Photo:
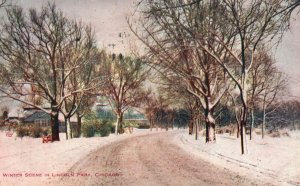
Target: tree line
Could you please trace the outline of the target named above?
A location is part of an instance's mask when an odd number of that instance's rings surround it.
[[[245,129],[250,109],[252,117],[252,123],[254,123],[254,115],[256,107],[262,107],[265,116],[268,107],[273,104],[282,89],[286,86],[284,76],[274,64],[271,49],[280,42],[282,36],[289,27],[291,12],[299,5],[299,1],[291,1],[281,0],[277,1],[259,0],[250,1],[246,0],[235,1],[229,0],[184,0],[180,1],[170,0],[150,0],[141,2],[138,8],[139,18],[135,19],[128,19],[131,30],[146,48],[146,55],[148,65],[154,67],[163,78],[168,89],[177,90],[190,97],[194,98],[194,105],[200,112],[199,116],[203,116],[206,127],[206,142],[215,142],[216,110],[223,98],[227,97],[225,101],[228,106],[232,106],[235,111],[236,120],[241,141],[241,153],[245,153]]]
[[[2,60],[0,67],[1,78],[0,92],[5,96],[18,101],[26,105],[43,111],[47,113],[51,116],[51,125],[52,139],[59,142],[59,121],[58,117],[60,112],[64,117],[65,121],[67,139],[72,138],[72,131],[70,118],[76,114],[78,121],[77,133],[80,137],[81,120],[84,115],[89,112],[91,108],[98,96],[105,96],[112,107],[118,119],[116,126],[116,133],[119,126],[121,126],[124,112],[131,106],[135,106],[146,93],[141,88],[145,79],[147,72],[139,58],[128,56],[111,54],[97,47],[94,31],[91,25],[86,25],[80,22],[67,18],[62,11],[57,8],[55,4],[49,3],[39,10],[32,8],[27,11],[18,6],[11,6],[6,9],[6,19],[1,27],[0,46],[0,53]]]
[[[249,125],[251,137],[253,127],[261,117],[262,135],[267,122],[284,112],[286,103],[280,100],[288,84],[286,76],[277,68],[271,49],[277,45],[288,28],[291,15],[300,2],[292,0],[271,1],[267,0],[179,0],[147,0],[139,2],[136,8],[137,15],[127,18],[129,28],[146,49],[138,56],[125,56],[121,54],[112,54],[98,47],[92,26],[67,18],[54,4],[49,3],[38,10],[32,8],[27,11],[17,6],[12,6],[6,9],[7,19],[3,21],[0,39],[0,53],[2,60],[0,66],[1,80],[0,92],[6,96],[30,106],[44,111],[50,115],[53,140],[59,140],[58,121],[58,113],[64,114],[68,138],[72,138],[70,118],[76,114],[79,122],[77,131],[80,135],[81,118],[90,111],[90,107],[99,96],[103,96],[115,113],[117,120],[115,132],[121,132],[124,112],[131,107],[142,107],[149,121],[151,130],[155,125],[167,127],[176,125],[183,126],[190,121],[190,126],[197,129],[200,123],[205,123],[205,142],[213,142],[217,139],[215,133],[217,121],[225,121],[230,116],[230,123],[234,120],[238,129],[237,135],[241,140],[241,152],[244,153],[246,136],[245,129]],[[152,76],[158,87],[157,92],[145,88],[146,83]],[[46,104],[51,109],[45,109]]]

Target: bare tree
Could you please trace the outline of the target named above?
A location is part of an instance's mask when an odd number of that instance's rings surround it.
[[[144,112],[149,121],[150,126],[150,130],[151,132],[153,128],[155,123],[155,117],[156,113],[155,113],[157,109],[156,108],[158,104],[157,98],[156,98],[154,93],[149,93],[147,97],[144,100],[145,107],[144,108]]]
[[[250,141],[252,138],[252,130],[254,126],[255,122],[255,110],[259,108],[259,104],[262,100],[261,101],[261,96],[263,93],[264,89],[265,89],[269,79],[272,79],[277,70],[276,66],[271,58],[268,54],[266,50],[262,49],[254,56],[254,60],[252,68],[249,73],[250,86],[249,90],[249,94],[248,98],[251,115],[250,132]]]
[[[264,88],[261,98],[262,102],[263,117],[262,128],[262,138],[264,138],[265,129],[266,123],[266,119],[268,115],[269,115],[277,109],[280,105],[278,102],[276,103],[278,97],[283,95],[281,94],[285,93],[285,92],[287,85],[287,81],[283,74],[282,73],[277,71],[270,76],[269,77]],[[273,105],[274,104],[278,105],[274,107],[270,110],[268,110],[269,107]]]
[[[198,134],[199,124],[198,120],[200,119],[201,112],[203,116],[203,108],[201,104],[200,106],[199,100],[200,99],[193,94],[192,94],[188,91],[185,83],[180,76],[170,76],[166,77],[165,75],[161,75],[160,77],[159,75],[156,83],[159,85],[158,91],[159,90],[160,95],[162,95],[167,102],[168,106],[164,109],[168,110],[169,109],[169,113],[175,114],[174,113],[174,109],[174,108],[178,109],[183,108],[187,110],[189,114],[190,118],[189,123],[189,133],[190,135],[195,134],[195,138],[197,141],[198,137]],[[210,133],[213,135],[212,139],[215,139],[215,133],[216,132],[212,131]],[[205,140],[207,140],[209,132],[209,131],[208,130]],[[173,109],[171,113],[170,109]],[[206,128],[209,129],[209,127]]]
[[[267,52],[266,50],[262,49],[254,56],[253,66],[249,75],[250,84],[249,93],[249,102],[251,113],[250,136],[250,140],[252,137],[252,129],[254,125],[255,119],[255,109],[258,109],[262,107],[263,113],[264,111],[263,117],[265,118],[266,109],[276,101],[278,97],[282,95],[286,89],[286,84],[287,82],[283,75],[276,66],[275,61]],[[265,119],[263,119],[262,129],[262,133],[264,133]]]
[[[142,61],[138,58],[133,58],[128,56],[124,57],[121,53],[117,56],[114,54],[110,56],[105,54],[103,54],[101,74],[104,82],[103,88],[101,92],[106,97],[117,117],[117,120],[115,128],[115,133],[117,134],[122,131],[123,114],[128,108],[138,106],[141,102],[141,100],[145,98],[147,94],[142,88],[148,72],[144,67]]]
[[[4,7],[7,2],[7,0],[1,0],[0,3],[0,8]]]
[[[267,109],[266,110],[267,113],[269,113],[266,118],[266,127],[270,128],[272,131],[277,130],[281,128],[288,128],[288,127],[294,130],[299,129],[300,119],[300,102],[294,99],[291,100],[278,102],[272,105]]]
[[[168,98],[165,98],[164,95],[159,94],[157,98],[157,104],[155,114],[156,112],[156,121],[157,127],[160,126],[161,130],[164,128],[165,128],[167,132],[168,128],[167,117],[167,111],[169,108]]]
[[[300,5],[300,0],[286,0],[286,2],[290,5],[286,8],[288,9],[287,16],[289,19],[291,15],[295,10],[296,12],[296,10]]]
[[[0,39],[0,53],[5,62],[1,64],[1,73],[3,79],[0,90],[5,95],[13,99],[46,112],[51,115],[51,121],[52,137],[54,141],[59,141],[59,124],[58,115],[65,103],[66,99],[76,94],[83,94],[91,89],[86,86],[79,86],[68,92],[66,82],[76,70],[82,68],[86,63],[83,59],[94,46],[94,41],[91,29],[85,29],[74,22],[67,19],[60,10],[58,10],[54,4],[49,4],[43,8],[39,12],[35,9],[30,9],[27,15],[22,8],[16,6],[8,9],[7,14],[8,20],[4,25]],[[43,105],[50,104],[51,110],[45,109],[42,105],[38,105],[33,102],[27,101],[23,98],[26,96],[34,96],[39,95],[43,101]],[[36,91],[32,92],[24,91],[30,87],[36,87]],[[67,54],[73,55],[72,59]]]
[[[283,31],[287,28],[286,19],[284,14],[280,14],[277,12],[286,10],[283,1],[277,1],[272,3],[263,0],[250,2],[246,1],[230,1],[225,0],[221,2],[225,9],[227,22],[227,26],[236,31],[236,36],[234,39],[234,48],[229,48],[227,44],[228,41],[223,39],[224,35],[213,30],[213,37],[209,37],[223,44],[232,58],[235,65],[229,65],[225,63],[223,59],[224,55],[219,53],[213,52],[213,53],[204,46],[202,46],[224,69],[235,83],[240,91],[240,96],[242,103],[242,109],[240,121],[241,147],[243,155],[244,153],[244,142],[245,138],[244,133],[244,128],[246,124],[248,108],[247,94],[249,87],[249,71],[251,70],[255,53],[262,43],[268,41]]]
[[[214,62],[220,65],[236,85],[240,92],[240,97],[242,105],[242,110],[240,119],[241,150],[244,155],[244,128],[246,124],[248,110],[249,106],[247,97],[249,86],[249,72],[252,67],[254,56],[260,46],[282,34],[288,26],[288,19],[286,14],[289,9],[290,5],[283,0],[278,1],[256,0],[251,1],[245,0],[237,1],[225,0],[219,1],[213,0],[191,1],[179,1],[166,0],[162,1],[149,1],[146,7],[151,7],[144,12],[149,13],[143,18],[154,21],[143,22],[139,30],[144,30],[143,34],[137,35],[155,55],[165,52],[157,61],[165,61],[169,62],[163,67],[169,67],[174,56],[183,57],[179,54],[190,54],[190,47],[200,48]],[[167,53],[175,41],[178,50],[180,49],[178,54],[174,51]],[[211,106],[211,102],[209,101],[210,95],[204,93],[206,102]],[[167,38],[172,38],[171,42],[166,44]],[[189,36],[187,40],[182,39],[183,36]],[[183,72],[177,70],[175,73],[179,74]],[[188,60],[194,59],[189,55]],[[208,122],[211,116],[206,118]],[[211,7],[206,9],[202,7]],[[134,30],[135,34],[138,31]]]
[[[89,108],[91,107],[86,104],[90,103],[88,98],[92,98],[91,94],[92,95],[98,91],[101,84],[101,80],[99,77],[98,69],[101,55],[98,51],[94,44],[95,43],[93,34],[90,26],[84,26],[80,23],[73,22],[72,27],[74,27],[74,34],[69,36],[70,40],[69,44],[63,48],[59,48],[61,67],[61,77],[60,82],[62,91],[61,92],[61,97],[64,97],[66,95],[71,95],[64,99],[61,109],[61,113],[64,115],[65,119],[66,131],[67,139],[72,138],[72,131],[70,119],[76,112],[79,114],[79,107],[82,112],[81,115],[85,113],[82,107],[83,103],[85,107]],[[79,90],[86,90],[84,91],[78,91]]]
[[[142,10],[144,16],[140,21],[140,27],[135,28],[130,24],[132,30],[139,39],[144,43],[148,50],[148,65],[154,68],[164,75],[169,82],[173,82],[174,87],[179,80],[185,85],[184,89],[189,92],[191,96],[195,96],[203,109],[207,128],[206,141],[211,142],[215,141],[215,122],[213,114],[214,109],[219,102],[226,90],[225,79],[226,75],[220,66],[216,62],[214,58],[206,51],[197,45],[204,42],[216,52],[225,53],[224,46],[212,40],[207,42],[197,36],[200,34],[207,33],[211,29],[215,29],[216,25],[214,22],[221,14],[217,15],[216,6],[212,3],[209,4],[198,1],[178,1],[167,0],[163,1],[147,1],[143,7],[147,7],[146,10]],[[204,28],[203,24],[207,24]]]
[[[77,126],[76,133],[77,137],[80,137],[81,133],[81,129],[82,119],[86,114],[90,113],[95,102],[96,102],[97,96],[99,96],[99,90],[101,87],[103,82],[101,71],[101,59],[103,51],[98,51],[95,47],[92,51],[92,54],[94,55],[90,55],[90,62],[92,63],[87,63],[85,66],[80,69],[78,69],[80,73],[75,73],[72,79],[71,83],[73,88],[75,88],[81,85],[89,85],[87,84],[93,85],[93,87],[90,91],[86,92],[83,94],[75,94],[75,101],[72,103],[75,103],[76,107],[75,111],[77,118]]]

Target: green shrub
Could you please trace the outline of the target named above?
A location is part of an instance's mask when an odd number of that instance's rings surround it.
[[[40,127],[35,125],[31,125],[29,128],[29,136],[35,138],[37,138],[42,137],[43,133],[42,135],[43,129]]]
[[[44,136],[46,136],[50,134],[51,132],[50,127],[46,127],[48,128],[42,128],[42,130],[41,134]]]
[[[84,137],[92,137],[98,134],[99,136],[103,136],[101,137],[107,136],[111,133],[112,129],[112,123],[106,120],[100,121],[102,120],[96,119],[90,119],[92,120],[87,120],[83,123],[82,128],[82,133]]]
[[[95,128],[92,123],[84,123],[82,126],[82,135],[85,137],[93,137],[95,134]]]
[[[131,127],[139,127],[139,124],[137,122],[133,121],[125,121],[123,125],[124,128]]]
[[[73,128],[75,129],[72,129],[72,132],[73,138],[80,138],[80,136],[77,130],[77,128]]]
[[[150,127],[150,125],[146,124],[139,124],[138,127],[140,129],[149,129]]]
[[[29,127],[25,125],[26,126],[21,126],[17,127],[16,132],[18,137],[22,137],[21,138],[25,136],[29,136]]]
[[[97,117],[94,113],[90,113],[92,114],[89,114],[85,116],[84,115],[84,120],[81,127],[81,132],[84,137],[91,137],[95,136],[97,126],[94,125],[97,125],[98,121]]]
[[[101,123],[99,130],[99,132],[102,137],[107,136],[110,134],[112,127],[112,123],[106,120],[103,120]]]
[[[44,135],[48,135],[50,133],[49,128],[42,128],[44,127],[37,126],[34,124],[25,124],[18,126],[16,129],[17,136],[20,137],[29,136],[34,138],[38,138],[43,136]]]
[[[109,128],[111,128],[110,132],[113,133],[115,133],[115,124],[112,124],[111,120],[110,123],[111,121],[111,127]]]

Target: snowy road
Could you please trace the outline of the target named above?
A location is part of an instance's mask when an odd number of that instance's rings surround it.
[[[171,142],[172,135],[181,131],[169,132],[157,133],[129,138],[124,140],[115,142],[109,145],[103,146],[87,156],[83,158],[71,167],[68,172],[73,175],[62,175],[57,185],[262,185],[260,181],[241,176],[227,169],[213,165],[187,153]]]

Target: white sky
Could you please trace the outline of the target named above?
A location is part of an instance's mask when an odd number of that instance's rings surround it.
[[[116,44],[117,52],[122,50],[125,46],[122,42],[118,35],[122,32],[130,33],[126,21],[126,17],[134,9],[133,6],[137,0],[53,0],[60,9],[70,18],[80,20],[87,24],[91,24],[95,28],[96,36],[98,40],[98,45],[102,47],[108,47],[109,44]],[[296,96],[300,96],[300,24],[300,14],[296,16],[298,19],[292,22],[292,30],[286,33],[281,44],[275,52],[276,59],[280,68],[291,77],[291,82],[294,84],[291,87],[291,93]],[[37,8],[49,1],[47,0],[13,0],[17,3],[26,8],[33,7]]]
[[[292,95],[300,97],[300,11],[297,16],[293,16],[297,19],[291,21],[291,30],[286,33],[285,34],[282,42],[279,46],[275,53],[279,68],[290,76],[291,87],[290,85],[290,87]]]
[[[94,26],[99,47],[108,47],[109,44],[114,44],[119,48],[121,47],[122,43],[119,33],[124,33],[124,31],[128,33],[128,29],[126,20],[126,16],[130,14],[131,7],[133,7],[135,0],[53,0],[49,2],[54,1],[59,9],[61,9],[64,13],[66,15],[72,19],[77,19],[75,20],[81,21],[87,24],[91,24],[93,28]],[[25,8],[29,8],[33,7],[38,8],[46,4],[49,0],[12,0],[15,2]]]

